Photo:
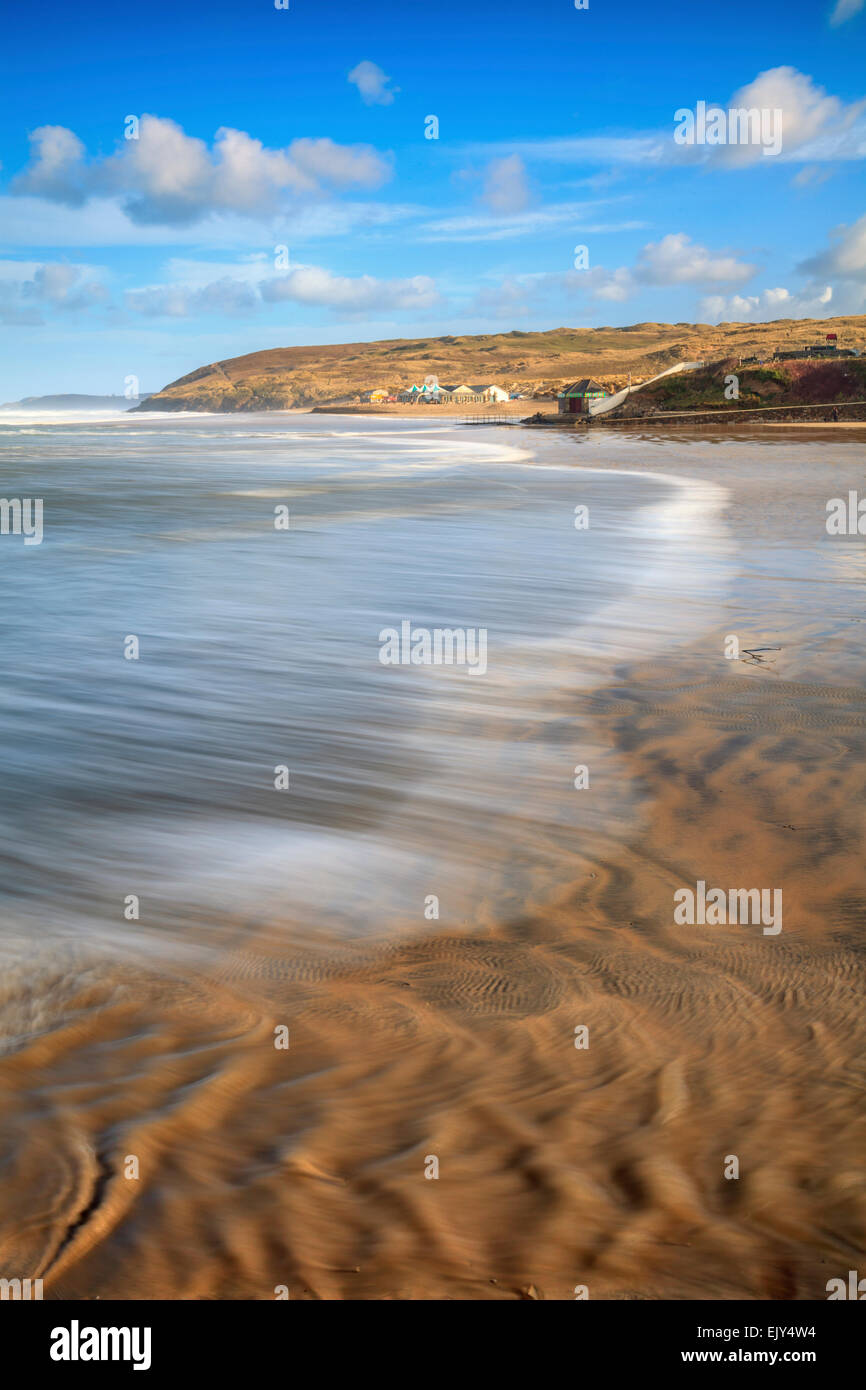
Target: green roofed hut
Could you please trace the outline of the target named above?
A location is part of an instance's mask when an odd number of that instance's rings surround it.
[[[609,393],[600,383],[590,378],[585,378],[565,386],[558,394],[558,414],[587,414],[590,400],[605,398]]]

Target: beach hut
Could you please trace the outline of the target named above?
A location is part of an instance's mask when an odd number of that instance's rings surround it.
[[[485,400],[490,403],[498,403],[507,401],[509,399],[508,392],[495,384],[491,384],[484,388],[482,393]]]
[[[419,393],[419,400],[426,403],[432,403],[443,404],[451,400],[451,394],[449,390],[435,382],[424,385]]]
[[[384,401],[387,401],[389,393],[386,389],[379,388],[369,392],[369,399],[371,403],[380,403]]]
[[[558,395],[558,414],[588,414],[588,404],[592,400],[603,398],[609,394],[605,388],[598,382],[591,378],[586,378],[564,386]]]
[[[452,401],[461,404],[482,401],[481,388],[464,384],[455,387],[451,394]]]

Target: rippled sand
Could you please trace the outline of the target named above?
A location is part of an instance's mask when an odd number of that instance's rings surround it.
[[[861,615],[830,599],[827,566],[812,575],[808,550],[825,544],[814,519],[833,469],[792,468],[773,441],[760,479],[746,454],[699,461],[732,490],[731,523],[744,557],[742,574],[712,629],[666,659],[617,663],[600,686],[567,691],[548,722],[528,715],[521,734],[529,744],[554,737],[565,720],[585,721],[600,749],[639,789],[640,818],[621,836],[612,827],[552,828],[557,874],[542,873],[531,842],[550,821],[546,796],[520,805],[525,841],[509,818],[507,840],[471,921],[396,931],[375,940],[293,937],[273,911],[217,913],[199,927],[208,950],[168,964],[111,963],[85,946],[33,945],[25,969],[4,977],[2,1003],[22,1039],[0,1064],[0,1274],[43,1276],[47,1297],[270,1299],[281,1285],[295,1298],[570,1298],[584,1284],[591,1298],[825,1298],[825,1282],[862,1263],[866,1209],[863,1173],[864,752],[866,717]],[[699,879],[725,886],[782,886],[785,929],[776,937],[751,926],[674,927],[672,892]],[[781,649],[760,665],[723,660],[722,639],[732,630]],[[855,543],[840,554],[840,584],[862,581],[863,559]],[[289,1027],[289,1050],[274,1048],[274,1028]],[[739,1157],[740,1179],[725,1180],[727,1156]],[[574,1048],[576,1026],[589,1027],[589,1049]],[[439,1160],[439,1180],[424,1178],[432,1155]]]

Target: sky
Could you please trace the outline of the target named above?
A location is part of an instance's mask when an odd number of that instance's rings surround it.
[[[90,0],[74,5],[47,1],[6,10],[0,79],[0,401],[45,393],[153,391],[206,363],[286,345],[653,322],[753,321],[866,312],[866,0],[734,0],[708,5],[598,0],[469,0],[418,8],[390,0],[173,0],[126,7]],[[756,123],[737,130],[727,113],[740,109],[758,112]]]

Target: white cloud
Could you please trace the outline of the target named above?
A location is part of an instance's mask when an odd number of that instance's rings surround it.
[[[244,281],[224,277],[216,281],[200,286],[176,285],[161,285],[126,291],[125,300],[128,308],[147,317],[166,317],[185,318],[202,314],[214,313],[222,315],[237,316],[249,314],[258,308],[259,300],[254,288]]]
[[[272,302],[285,300],[352,312],[386,309],[414,309],[431,307],[438,298],[434,281],[428,276],[420,275],[405,279],[383,280],[367,275],[356,277],[335,276],[328,270],[312,266],[303,266],[263,282],[261,286],[262,298]]]
[[[765,290],[756,295],[732,297],[711,296],[702,303],[702,313],[712,322],[726,319],[763,320],[862,313],[866,307],[866,213],[853,224],[836,228],[831,234],[829,247],[797,265],[797,272],[809,278],[803,290],[792,291],[782,287]]]
[[[561,305],[563,295],[605,303],[625,303],[647,287],[699,286],[705,288],[740,285],[755,274],[755,267],[739,261],[731,255],[714,253],[680,232],[644,245],[634,265],[611,268],[600,265],[585,269],[511,276],[496,287],[483,290],[476,296],[473,306],[482,312],[506,313],[516,305],[531,304],[540,311],[549,312],[553,304]],[[716,302],[721,305],[726,303],[720,296]]]
[[[761,72],[754,80],[734,93],[727,105],[728,109],[781,111],[781,158],[806,158],[804,151],[813,148],[817,158],[823,148],[823,158],[840,157],[847,143],[845,138],[866,106],[863,100],[847,105],[835,96],[830,96],[808,76],[788,65]],[[709,147],[710,154],[721,163],[740,166],[749,163],[768,162],[759,143],[751,144],[732,144]]]
[[[42,324],[43,310],[47,308],[62,312],[74,312],[105,306],[109,301],[109,292],[100,278],[101,268],[55,262],[45,263],[7,261],[0,262],[0,321],[10,324]]]
[[[663,287],[693,285],[705,288],[742,284],[754,275],[756,267],[738,260],[734,256],[712,252],[683,233],[665,235],[660,241],[647,243],[640,252],[634,265],[609,269],[603,266],[594,266],[585,270],[534,276],[536,283],[544,281],[558,285],[569,292],[586,294],[596,299],[622,303],[644,286]]]
[[[804,273],[815,276],[835,275],[849,280],[866,280],[866,213],[853,224],[836,228],[832,234],[834,245],[802,263],[797,269]]]
[[[301,138],[294,140],[288,148],[288,153],[295,166],[307,178],[311,189],[323,185],[341,190],[354,187],[373,188],[381,186],[391,175],[391,165],[374,147],[366,145],[341,145],[326,137],[316,138]]]
[[[85,202],[87,195],[82,183],[81,172],[86,152],[85,146],[73,132],[63,127],[46,125],[33,130],[29,136],[32,163],[28,171],[19,177],[19,185],[23,191],[78,207]]]
[[[139,138],[121,141],[117,154],[87,162],[82,141],[64,127],[43,127],[32,133],[32,164],[12,181],[11,192],[20,195],[33,195],[78,208],[93,196],[120,195],[126,215],[137,225],[191,225],[216,212],[258,216],[278,212],[287,197],[298,201],[323,196],[327,191],[379,187],[390,175],[390,163],[369,145],[342,146],[329,139],[298,138],[284,149],[271,150],[245,132],[223,127],[217,132],[213,146],[187,134],[174,121],[144,114],[139,122]]]
[[[864,0],[838,0],[830,16],[830,22],[832,26],[838,26],[859,13],[863,7]]]
[[[586,272],[590,278],[591,292],[595,298],[612,302],[622,302],[630,298],[634,290],[632,274],[627,267],[622,267],[610,272],[600,267]]]
[[[368,60],[363,60],[348,75],[348,81],[356,86],[365,104],[389,105],[393,103],[395,94],[399,89],[390,90],[387,85],[390,79],[376,64]]]
[[[715,323],[748,321],[761,322],[802,317],[823,317],[841,312],[839,306],[834,303],[833,289],[829,286],[812,286],[801,292],[793,292],[784,287],[772,288],[750,296],[711,296],[702,300],[698,310],[702,320]]]
[[[636,292],[637,286],[631,269],[624,266],[611,270],[600,265],[581,271],[574,270],[537,277],[538,282],[561,292],[607,302],[619,303],[628,300]]]
[[[126,307],[143,316],[185,318],[205,313],[247,315],[257,312],[263,305],[290,302],[354,314],[371,310],[413,310],[431,307],[439,300],[435,284],[431,277],[420,275],[403,279],[380,279],[366,274],[358,277],[338,276],[321,267],[302,265],[283,273],[262,278],[267,262],[258,256],[241,265],[173,259],[166,267],[169,282],[126,291]]]
[[[635,269],[635,277],[644,284],[666,286],[685,284],[696,284],[707,287],[742,284],[754,275],[756,267],[739,261],[735,257],[710,252],[706,247],[692,242],[685,233],[669,234],[656,243],[649,243],[643,248]]]

